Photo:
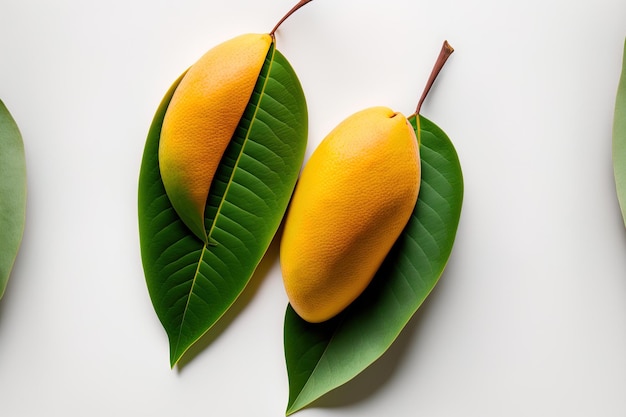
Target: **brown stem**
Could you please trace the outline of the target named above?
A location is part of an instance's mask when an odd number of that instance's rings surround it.
[[[444,42],[439,55],[432,70],[429,78],[417,106],[416,110],[414,114],[419,116],[421,109],[421,107],[424,101],[435,81],[439,73],[443,67],[449,56],[455,51],[447,41]]]
[[[300,0],[292,9],[288,11],[286,15],[282,17],[278,23],[275,26],[270,33],[270,36],[274,37],[274,35],[276,31],[283,22],[299,9],[313,0]]]

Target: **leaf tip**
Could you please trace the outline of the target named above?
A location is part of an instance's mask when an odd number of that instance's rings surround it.
[[[185,351],[181,352],[177,349],[175,351],[173,348],[170,354],[170,365],[171,369],[175,369],[173,368],[178,364],[184,353],[184,352]]]

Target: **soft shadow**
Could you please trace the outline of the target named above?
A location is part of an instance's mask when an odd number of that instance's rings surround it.
[[[347,407],[370,399],[375,395],[387,384],[393,380],[396,370],[401,367],[403,363],[411,352],[411,348],[415,347],[415,338],[419,336],[419,330],[424,322],[429,319],[430,305],[437,302],[437,286],[410,320],[397,338],[390,347],[381,357],[353,379],[323,396],[305,408],[338,408]]]
[[[257,293],[263,281],[277,260],[279,255],[280,229],[274,237],[269,247],[243,291],[233,304],[213,326],[209,331],[205,334],[185,352],[177,364],[177,368],[179,373],[197,356],[208,348],[232,323],[236,318],[245,308]]]

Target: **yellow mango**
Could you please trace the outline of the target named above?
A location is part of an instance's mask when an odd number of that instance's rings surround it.
[[[246,34],[227,41],[211,49],[189,68],[173,95],[163,121],[158,154],[160,172],[165,189],[173,207],[186,226],[204,242],[208,241],[204,220],[204,213],[209,190],[219,163],[238,125],[251,96],[273,39],[270,34]]]
[[[408,221],[416,204],[420,182],[420,166],[419,149],[414,130],[403,115],[385,107],[373,107],[354,114],[338,125],[318,146],[303,169],[287,214],[280,249],[280,260],[285,289],[291,305],[302,318],[310,322],[322,322],[338,314],[357,298],[368,285]]]

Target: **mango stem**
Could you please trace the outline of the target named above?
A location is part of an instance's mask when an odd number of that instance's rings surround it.
[[[455,51],[445,39],[439,55],[432,70],[429,78],[427,82],[417,106],[416,110],[414,114],[416,116],[420,114],[421,108],[423,103],[435,81],[439,73],[445,64],[450,55]]]
[[[292,9],[288,11],[286,15],[282,17],[278,23],[275,26],[270,33],[270,35],[273,39],[275,33],[281,24],[294,13],[302,7],[307,4],[314,0],[300,0]]]

